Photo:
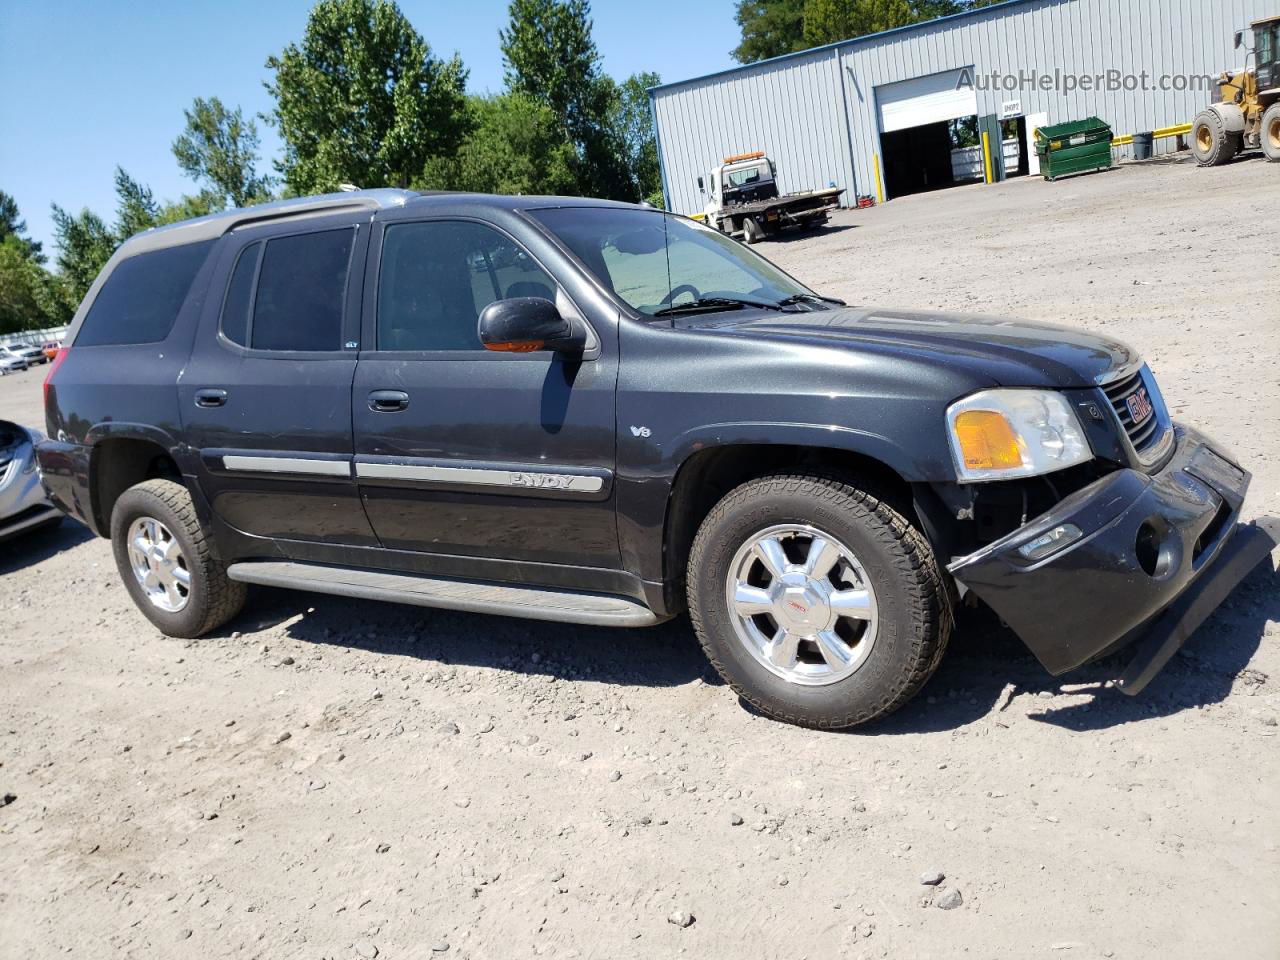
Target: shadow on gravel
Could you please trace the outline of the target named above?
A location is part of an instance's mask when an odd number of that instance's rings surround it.
[[[1105,729],[1222,701],[1238,677],[1247,683],[1265,684],[1267,677],[1246,668],[1271,621],[1280,620],[1280,574],[1267,562],[1253,572],[1140,697],[1131,698],[1103,685],[1123,672],[1129,654],[1124,651],[1058,678],[1048,675],[1018,638],[986,608],[959,610],[956,629],[939,669],[918,696],[883,721],[841,732],[852,736],[884,736],[952,731],[992,715],[997,720],[1013,695],[1038,692],[1072,695],[1072,705],[1056,707],[1047,698],[1044,712],[1031,715],[1037,721],[1077,731]],[[286,628],[291,638],[320,646],[342,647],[448,665],[479,666],[557,678],[639,686],[678,686],[700,679],[711,685],[723,684],[701,652],[686,616],[646,629],[610,629],[488,616],[282,590],[254,589],[247,611],[218,633],[262,629],[302,615]],[[68,526],[61,536],[73,535],[87,539],[87,529]]]
[[[65,518],[57,527],[31,530],[0,544],[0,576],[36,565],[94,538],[92,532],[83,524]]]
[[[940,732],[960,728],[990,715],[997,719],[1014,695],[1043,692],[1073,696],[1072,704],[1056,707],[1046,698],[1044,712],[1031,715],[1032,720],[1076,731],[1099,730],[1169,715],[1224,700],[1238,679],[1247,684],[1263,685],[1269,678],[1247,666],[1262,641],[1269,622],[1280,621],[1280,573],[1267,561],[1252,572],[1143,692],[1132,698],[1104,685],[1122,674],[1131,653],[1125,650],[1057,678],[1047,674],[1022,642],[987,609],[961,609],[950,645],[935,675],[916,698],[882,721],[842,732],[859,737]]]
[[[784,230],[764,241],[765,245],[779,244],[783,245],[796,242],[800,242],[814,238],[832,235],[855,229],[861,225],[848,223],[840,224],[834,224],[830,223],[821,227],[803,230],[793,228]]]
[[[1236,680],[1255,685],[1265,684],[1269,677],[1247,666],[1263,639],[1269,622],[1280,621],[1280,573],[1269,559],[1258,566],[1188,640],[1184,647],[1142,693],[1131,698],[1113,689],[1101,689],[1101,683],[1119,674],[1126,662],[1124,651],[1081,669],[1079,679],[1068,675],[1066,682],[1086,683],[1094,680],[1100,685],[1092,702],[1049,710],[1036,720],[1076,730],[1099,730],[1138,720],[1160,717],[1222,701],[1229,695]]]
[[[647,686],[679,686],[700,678],[709,683],[721,683],[700,650],[687,616],[645,629],[613,629],[500,617],[291,591],[255,589],[244,614],[218,632],[225,635],[235,628],[244,631],[275,625],[303,613],[285,629],[290,638],[312,644],[350,648],[444,664],[487,667],[569,680],[586,679],[604,683]]]

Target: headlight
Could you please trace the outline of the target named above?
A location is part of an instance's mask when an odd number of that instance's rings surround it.
[[[1079,421],[1065,398],[1056,392],[1022,389],[993,389],[979,392],[955,403],[947,409],[948,433],[960,483],[1031,476],[1047,473],[1091,460],[1092,454]]]

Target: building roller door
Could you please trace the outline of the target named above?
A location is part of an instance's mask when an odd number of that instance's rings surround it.
[[[978,113],[976,91],[971,81],[973,76],[972,67],[934,74],[880,86],[876,90],[881,132],[888,133],[914,127],[976,115]],[[961,83],[962,77],[969,82]]]

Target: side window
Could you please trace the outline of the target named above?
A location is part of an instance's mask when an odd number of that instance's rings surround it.
[[[342,321],[354,233],[350,227],[334,230],[276,238],[251,244],[239,256],[226,293],[221,318],[221,333],[233,342],[259,350],[280,351],[340,351],[342,344]]]
[[[221,317],[221,331],[227,339],[242,346],[248,346],[249,317],[253,302],[253,286],[263,246],[261,241],[247,247],[240,253],[226,294]]]
[[[140,254],[121,261],[106,280],[86,315],[74,346],[119,345],[159,342],[167,337],[196,275],[213,245],[212,240]]]
[[[381,350],[481,350],[476,327],[480,312],[492,301],[516,297],[540,297],[555,301],[556,282],[516,243],[499,231],[483,224],[461,221],[434,221],[390,225],[385,230],[380,272],[377,317],[377,348]]]

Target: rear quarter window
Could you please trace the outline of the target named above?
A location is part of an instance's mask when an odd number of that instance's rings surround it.
[[[188,294],[195,276],[215,243],[210,240],[140,254],[121,261],[110,274],[90,307],[75,341],[75,346],[120,345],[159,342],[167,337]]]

